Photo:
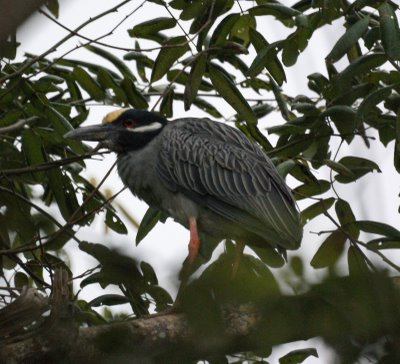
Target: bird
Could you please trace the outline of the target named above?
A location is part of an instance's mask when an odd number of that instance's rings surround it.
[[[220,241],[227,239],[252,246],[273,248],[281,252],[297,249],[300,245],[303,231],[297,206],[290,190],[270,159],[258,144],[248,138],[239,130],[224,123],[205,118],[186,117],[169,121],[157,113],[139,109],[117,109],[107,114],[101,124],[77,128],[67,133],[64,137],[87,141],[97,141],[103,147],[117,154],[117,167],[120,178],[133,194],[150,206],[158,209],[190,231],[188,261],[191,265],[197,256],[201,244],[200,237],[202,232]]]

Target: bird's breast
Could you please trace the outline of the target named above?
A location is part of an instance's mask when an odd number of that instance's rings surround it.
[[[179,223],[186,226],[188,221],[189,216],[197,217],[198,213],[197,204],[179,192],[175,192],[167,189],[157,173],[156,169],[157,157],[156,150],[152,148],[148,150],[132,151],[119,154],[117,164],[119,175],[124,185],[128,187],[133,194],[143,200],[150,206],[158,208],[166,213]]]
[[[118,155],[117,166],[119,175],[124,185],[128,187],[132,193],[150,205],[154,206],[158,204],[158,199],[154,190],[159,183],[160,182],[155,170],[156,158],[156,152],[153,150],[146,147],[139,150],[125,152]]]

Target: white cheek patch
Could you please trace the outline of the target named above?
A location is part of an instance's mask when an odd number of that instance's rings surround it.
[[[150,123],[150,124],[137,127],[130,129],[126,129],[132,132],[144,133],[145,132],[155,131],[161,129],[163,126],[164,125],[158,122],[152,122],[154,123]]]

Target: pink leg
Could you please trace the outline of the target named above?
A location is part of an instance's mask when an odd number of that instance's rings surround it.
[[[197,223],[196,218],[190,216],[189,221],[190,235],[190,239],[188,247],[189,252],[188,257],[188,261],[189,265],[192,265],[194,261],[197,256],[200,246],[200,240],[197,227]]]

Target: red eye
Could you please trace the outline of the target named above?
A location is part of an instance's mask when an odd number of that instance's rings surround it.
[[[128,120],[124,120],[122,124],[124,126],[122,127],[129,128],[134,128],[135,126],[135,122],[133,120],[129,119]]]

